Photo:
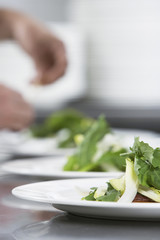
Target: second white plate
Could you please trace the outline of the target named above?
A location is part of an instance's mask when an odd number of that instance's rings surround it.
[[[59,155],[74,154],[72,153],[76,150],[75,149],[67,148],[57,148],[56,138],[42,138],[44,139],[29,138],[28,140],[18,145],[14,150],[14,154],[22,156],[28,155],[31,156],[40,156],[44,155],[46,156],[55,155]]]
[[[68,171],[63,171],[63,167],[68,159],[65,157],[52,157],[50,158],[31,158],[27,160],[23,159],[18,160],[5,163],[2,166],[2,170],[6,172],[17,174],[32,176],[45,177],[50,177],[55,179],[70,178],[81,178],[92,177],[90,178],[97,177],[109,177],[114,178],[115,176],[120,177],[124,173],[120,172],[88,172]]]

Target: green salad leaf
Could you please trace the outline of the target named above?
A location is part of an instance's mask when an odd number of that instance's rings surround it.
[[[148,181],[148,176],[149,170],[151,167],[151,165],[147,162],[144,161],[140,159],[136,159],[136,157],[134,163],[134,167],[137,177],[138,175],[138,180],[141,185],[145,186],[149,186]]]
[[[85,132],[90,126],[93,122],[94,120],[90,118],[75,110],[71,109],[67,109],[65,110],[59,111],[52,114],[41,124],[33,126],[31,129],[32,133],[35,137],[43,137],[54,136],[52,135],[62,129],[69,129],[76,132],[80,133],[83,131]],[[81,131],[79,131],[80,128]]]
[[[154,168],[159,167],[160,169],[160,148],[156,148],[154,151],[153,155],[152,164]]]
[[[126,164],[125,160],[125,156],[121,156],[122,153],[126,152],[126,149],[123,148],[118,151],[114,152],[112,151],[108,151],[103,154],[102,155],[96,162],[92,162],[88,164],[87,164],[79,171],[101,171],[105,172],[110,171],[117,171],[117,170],[121,171],[125,171]]]
[[[94,195],[97,189],[95,186],[94,188],[92,188],[90,192],[87,196],[82,198],[84,200],[91,201],[95,201]]]
[[[90,195],[86,195],[88,196],[82,198],[83,200],[94,201],[102,201],[111,202],[115,202],[120,198],[121,194],[121,192],[114,189],[110,183],[107,183],[108,186],[106,191],[104,195],[104,192],[103,195],[96,198],[95,196],[95,192],[96,192],[98,188],[92,188],[89,194]]]
[[[135,171],[138,177],[139,182],[142,186],[151,187],[155,187],[156,189],[160,189],[160,149],[158,148],[154,149],[146,143],[145,144],[142,140],[140,143],[139,138],[135,138],[135,141],[133,146],[131,149],[133,155],[134,153],[134,165]]]
[[[67,171],[75,171],[79,170],[80,171],[88,165],[93,163],[92,161],[93,157],[96,152],[97,148],[97,143],[103,138],[106,133],[110,132],[110,128],[107,122],[106,121],[104,116],[100,116],[98,120],[93,123],[90,128],[86,134],[84,139],[81,143],[78,148],[77,153],[72,156],[69,157],[68,160],[67,164],[64,166],[64,170]]]
[[[69,133],[68,138],[60,141],[59,146],[61,148],[71,147],[75,147],[75,143],[74,138],[76,134],[85,134],[86,132],[93,123],[94,121],[95,120],[86,116],[80,112],[72,109],[67,109],[65,110],[59,111],[52,114],[47,118],[45,120],[42,124],[37,124],[31,127],[31,132],[34,137],[38,138],[42,138],[56,136],[57,133],[63,129],[65,129],[69,130]]]
[[[137,193],[138,192],[143,195],[150,198],[156,202],[160,202],[160,148],[153,149],[149,144],[142,142],[144,141],[139,141],[139,138],[135,138],[135,141],[130,153],[122,154],[123,157],[126,157],[126,170],[124,174],[121,178],[111,179],[108,184],[112,187],[111,191],[109,186],[104,193],[104,189],[99,187],[96,191],[95,189],[93,194],[92,190],[89,195],[92,196],[92,201],[116,201],[122,203],[128,203],[133,201]],[[85,200],[89,200],[89,196],[86,196]]]
[[[143,141],[140,142],[138,137],[136,137],[134,143],[133,148],[132,146],[131,150],[135,155],[136,158],[141,159],[145,161],[147,160],[148,161],[152,164],[154,149],[151,147],[150,147],[148,143],[144,143]]]
[[[103,171],[108,171],[110,167],[110,166],[114,166],[117,169],[121,171],[125,171],[126,162],[125,161],[126,157],[122,155],[121,157],[121,154],[126,153],[126,149],[125,148],[121,148],[120,150],[113,152],[115,151],[108,151],[103,154],[97,161],[97,165],[100,165]]]
[[[127,152],[127,149],[121,147],[121,143],[117,142],[119,140],[115,135],[111,133],[111,129],[106,121],[104,116],[100,116],[98,120],[92,125],[84,137],[81,135],[77,136],[78,147],[77,152],[73,155],[68,157],[68,160],[64,167],[64,171],[125,171],[125,162],[126,156],[120,155]]]

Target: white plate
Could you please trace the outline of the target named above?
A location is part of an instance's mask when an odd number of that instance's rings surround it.
[[[120,172],[88,172],[68,171],[63,171],[63,167],[65,164],[67,160],[67,158],[63,157],[53,157],[51,158],[40,158],[34,159],[36,158],[25,160],[27,159],[22,159],[5,163],[2,166],[2,170],[6,172],[17,174],[32,176],[47,177],[51,177],[55,179],[60,178],[81,178],[92,177],[90,178],[97,177],[109,177],[120,176],[124,173]]]
[[[160,134],[159,134],[155,132],[143,130],[137,129],[113,129],[113,131],[122,141],[122,143],[124,147],[129,148],[133,146],[135,136],[136,137],[140,137],[140,141],[143,141],[150,144],[151,146],[155,148],[159,146],[160,148]]]
[[[54,155],[61,155],[72,154],[75,150],[76,149],[66,148],[57,148],[55,138],[42,138],[44,139],[29,138],[28,140],[18,145],[14,150],[14,154],[23,156],[24,155],[30,155],[34,156],[47,155],[47,156]]]
[[[110,202],[98,202],[81,200],[83,194],[87,194],[91,187],[101,186],[105,184],[105,182],[109,180],[108,178],[98,178],[90,179],[82,179],[51,181],[35,183],[21,186],[16,188],[11,191],[16,196],[25,199],[39,202],[43,202],[52,204],[55,208],[72,213],[73,214],[90,217],[106,218],[117,219],[129,219],[136,220],[134,219],[156,220],[160,220],[160,203],[128,203],[126,204]]]

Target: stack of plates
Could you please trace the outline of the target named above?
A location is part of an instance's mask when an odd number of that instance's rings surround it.
[[[147,106],[160,105],[160,97],[157,86],[158,86],[160,77],[160,70],[159,66],[160,58],[160,52],[159,47],[160,37],[159,24],[160,18],[159,13],[160,7],[160,3],[157,1],[148,0],[147,3],[143,0],[135,0],[134,3],[130,3],[126,0],[93,0],[95,1],[87,0],[74,0],[72,3],[72,19],[84,29],[85,29],[88,37],[89,48],[88,55],[88,63],[90,83],[90,97],[91,97],[104,102],[109,105],[134,106]]]
[[[23,131],[23,133],[17,133],[6,130],[1,130],[0,133],[0,161],[3,161],[9,159],[13,154],[13,153],[19,144],[23,142],[26,138],[26,137]]]

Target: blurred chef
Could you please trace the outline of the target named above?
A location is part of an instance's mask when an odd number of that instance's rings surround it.
[[[64,74],[67,64],[64,46],[62,42],[58,38],[52,34],[43,26],[39,23],[27,16],[18,12],[6,9],[0,9],[0,40],[11,39],[16,40],[19,45],[31,56],[35,64],[37,72],[37,76],[31,81],[35,84],[39,84],[44,85],[52,83]],[[14,130],[20,130],[26,127],[30,124],[34,117],[34,112],[32,108],[23,98],[20,94],[15,91],[10,89],[6,86],[0,85],[0,128],[8,128]]]

